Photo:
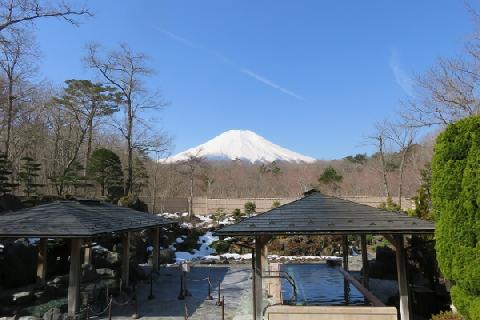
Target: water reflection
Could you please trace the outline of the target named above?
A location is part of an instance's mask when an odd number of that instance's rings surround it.
[[[287,272],[295,281],[297,288],[297,304],[304,305],[365,305],[365,300],[362,294],[353,286],[349,283],[344,283],[344,278],[342,274],[334,268],[330,267],[325,264],[285,264],[281,266],[281,270]],[[292,288],[286,280],[282,280],[282,292],[284,300],[289,300],[293,295]]]

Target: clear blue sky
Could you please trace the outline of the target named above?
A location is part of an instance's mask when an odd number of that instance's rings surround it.
[[[152,57],[151,65],[158,73],[149,81],[149,87],[159,88],[170,105],[154,117],[156,123],[174,138],[174,153],[199,144],[229,129],[249,129],[282,146],[321,159],[337,158],[360,152],[371,152],[371,148],[363,144],[363,138],[370,132],[375,121],[395,114],[400,100],[412,92],[411,78],[434,63],[438,57],[457,55],[473,30],[472,20],[463,1],[454,0],[406,1],[300,1],[234,1],[228,0],[206,1],[134,1],[102,0],[86,2],[96,15],[77,28],[56,20],[45,20],[37,25],[37,38],[43,53],[40,71],[43,76],[59,86],[65,79],[90,77],[81,62],[86,43],[94,41],[113,48],[122,41]]]

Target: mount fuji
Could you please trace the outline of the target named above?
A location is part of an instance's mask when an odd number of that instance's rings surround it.
[[[198,146],[187,150],[171,157],[161,160],[163,163],[173,163],[183,161],[187,159],[191,156],[200,156],[208,160],[241,160],[253,163],[258,162],[263,162],[282,161],[299,163],[302,162],[311,163],[317,161],[314,158],[297,153],[282,147],[271,142],[251,131],[247,130],[229,130]]]

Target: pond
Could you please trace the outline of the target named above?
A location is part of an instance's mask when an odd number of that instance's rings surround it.
[[[336,268],[323,264],[282,264],[280,270],[287,273],[292,277],[297,289],[297,300],[290,303],[301,305],[315,305],[319,306],[346,305],[365,305],[365,298],[354,286],[348,283],[347,298],[345,301],[344,288],[344,277]],[[292,287],[287,280],[282,279],[282,293],[284,301],[290,300],[294,295]]]

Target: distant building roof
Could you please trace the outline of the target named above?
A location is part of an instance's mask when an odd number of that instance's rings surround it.
[[[217,231],[216,235],[233,236],[263,235],[312,234],[400,234],[433,233],[435,229],[434,223],[398,212],[391,212],[381,209],[322,194],[318,192],[310,192],[305,197],[253,217],[248,218],[238,223],[226,226]]]
[[[92,237],[107,233],[137,230],[159,226],[172,224],[172,221],[152,214],[141,212],[128,208],[91,200],[82,200],[78,201],[58,201],[42,205],[5,214],[0,216],[0,237],[58,237],[67,238]]]

